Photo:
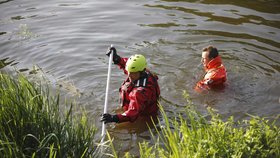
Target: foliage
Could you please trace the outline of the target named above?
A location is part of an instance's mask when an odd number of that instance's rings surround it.
[[[48,86],[44,86],[40,83],[35,82],[31,82],[21,74],[17,74],[14,78],[9,75],[1,73],[0,76],[0,129],[0,154],[2,158],[21,157],[38,157],[42,158],[47,157],[91,157],[95,150],[93,142],[96,129],[95,127],[91,125],[86,114],[80,115],[72,115],[73,103],[65,113],[60,111],[59,102],[59,94],[52,96],[49,91]]]
[[[226,121],[223,121],[218,114],[209,109],[211,117],[209,121],[193,109],[191,105],[186,108],[186,117],[179,116],[179,117],[172,120],[168,119],[164,111],[161,109],[164,120],[164,122],[159,125],[162,128],[156,130],[157,136],[156,136],[151,132],[155,143],[151,144],[146,142],[140,143],[140,154],[143,158],[147,157],[176,158],[188,157],[192,158],[209,157],[235,157],[233,158],[262,157],[269,158],[280,157],[280,132],[279,127],[275,126],[275,122],[268,121],[263,118],[252,116],[250,120],[244,120],[240,122],[235,122],[233,117],[229,117]]]
[[[96,128],[91,125],[86,114],[80,115],[73,115],[72,111],[75,106],[72,103],[68,110],[61,110],[59,94],[54,96],[50,94],[48,87],[36,82],[31,82],[20,73],[15,77],[5,74],[0,74],[0,154],[2,158],[21,157],[47,157],[51,158],[58,157],[100,157],[103,155],[110,157],[118,157],[108,133],[108,142],[112,149],[112,154],[102,153],[103,150],[99,150],[100,146],[96,147],[93,142]],[[211,109],[209,109],[210,119],[207,119],[193,109],[192,101],[186,100],[189,105],[185,110],[184,116],[180,115],[177,118],[169,119],[162,108],[161,109],[163,120],[159,125],[155,125],[156,134],[150,130],[154,143],[143,142],[139,144],[140,157],[154,157],[173,158],[192,157],[232,157],[236,158],[249,157],[280,157],[280,130],[275,123],[260,117],[252,116],[250,120],[244,120],[237,123],[232,116],[225,121]],[[124,157],[132,157],[128,152]]]

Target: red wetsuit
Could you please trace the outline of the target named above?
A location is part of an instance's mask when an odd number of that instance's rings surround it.
[[[227,80],[227,76],[225,67],[223,66],[222,61],[220,56],[217,56],[217,57],[213,59],[209,62],[205,68],[205,71],[206,73],[203,79],[196,84],[195,90],[198,92],[203,92],[204,90],[208,90],[212,88],[223,86],[224,82]]]
[[[119,123],[128,121],[133,122],[137,119],[138,116],[145,115],[149,116],[150,115],[156,115],[158,111],[158,104],[157,106],[159,96],[160,94],[160,90],[157,82],[158,78],[157,76],[153,74],[146,70],[144,73],[142,73],[139,79],[135,81],[131,82],[127,76],[127,78],[122,84],[122,85],[119,90],[120,95],[121,99],[121,104],[124,111],[122,114],[117,114],[117,115],[119,119]],[[123,70],[126,75],[128,74],[126,70],[125,69],[125,65],[128,59],[129,58],[121,58],[120,62],[118,64],[119,68]]]

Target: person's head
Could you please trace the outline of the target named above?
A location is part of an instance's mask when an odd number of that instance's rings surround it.
[[[146,60],[144,56],[139,54],[134,54],[136,55],[132,55],[128,60],[126,64],[126,67],[125,68],[128,73],[129,79],[132,81],[138,80],[141,76],[141,73],[145,71],[147,64]]]
[[[207,47],[203,49],[202,53],[202,57],[201,62],[202,62],[204,67],[206,67],[209,62],[213,59],[217,57],[219,54],[217,48],[214,47],[210,45],[210,46]]]

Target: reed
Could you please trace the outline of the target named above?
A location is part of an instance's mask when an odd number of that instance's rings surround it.
[[[73,115],[72,111],[75,105],[71,104],[69,109],[65,111],[60,110],[59,104],[59,94],[53,95],[50,94],[48,86],[42,85],[42,83],[34,82],[30,82],[23,74],[18,74],[12,78],[10,75],[0,73],[0,130],[0,154],[2,158],[27,157],[38,157],[42,158],[46,157],[50,158],[57,157],[92,157],[95,151],[94,140],[96,129],[93,125],[91,125],[85,113],[82,115]]]
[[[250,157],[271,158],[280,157],[280,129],[275,125],[275,121],[273,122],[267,120],[256,116],[251,116],[251,120],[236,121],[231,117],[225,121],[216,113],[213,110],[209,109],[210,119],[207,119],[194,110],[193,106],[188,106],[185,113],[186,117],[181,115],[173,119],[168,119],[163,109],[161,107],[161,112],[164,120],[157,126],[155,134],[151,130],[151,134],[153,138],[153,143],[144,142],[139,144],[140,152],[140,157],[145,158],[159,157],[164,158],[193,158],[216,157],[221,157],[225,158],[228,157],[241,158]]]

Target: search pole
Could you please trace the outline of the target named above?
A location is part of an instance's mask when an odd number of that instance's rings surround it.
[[[104,110],[103,114],[107,113],[108,98],[109,90],[110,81],[111,75],[111,70],[113,57],[113,53],[111,51],[109,58],[108,72],[107,77],[107,83],[105,97]],[[102,131],[101,135],[102,139],[101,138],[101,143],[103,143],[105,138],[106,132],[106,127],[104,122],[103,120],[102,127]],[[111,49],[113,46],[114,45],[111,45]]]

